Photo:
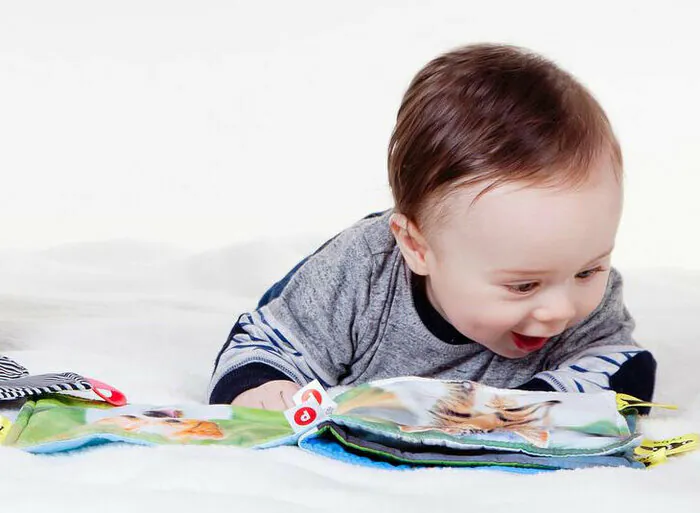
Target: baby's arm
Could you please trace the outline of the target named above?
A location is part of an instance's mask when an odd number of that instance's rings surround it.
[[[603,390],[613,390],[631,395],[647,401],[651,400],[654,391],[656,363],[651,353],[640,347],[632,337],[634,322],[622,301],[622,280],[618,272],[613,268],[603,301],[588,318],[563,333],[545,362],[545,370],[535,375],[533,379],[519,387],[524,389],[572,392],[593,392]]]
[[[240,316],[216,359],[215,368],[210,385],[209,400],[212,404],[230,403],[246,392],[251,392],[263,385],[274,382],[278,383],[289,382],[301,386],[313,380],[315,375],[298,350],[283,333],[287,331],[275,320],[270,318],[269,309],[264,308]],[[248,399],[244,398],[236,403],[240,405],[254,407],[263,402],[263,397],[251,399],[248,393]]]
[[[301,387],[297,384],[286,379],[269,381],[252,389],[247,390],[239,395],[232,401],[232,405],[271,410],[286,410],[294,405],[293,398],[294,395]]]
[[[294,274],[278,296],[260,309],[240,316],[218,356],[209,389],[209,403],[231,403],[252,406],[275,400],[278,409],[282,409],[295,389],[317,378],[325,387],[337,385],[352,363],[356,342],[365,324],[364,312],[368,303],[371,274],[371,258],[363,237],[348,229],[333,239],[304,263]]]

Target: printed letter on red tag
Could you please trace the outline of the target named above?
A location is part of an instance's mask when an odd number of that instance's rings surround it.
[[[325,416],[317,402],[312,397],[309,401],[293,407],[285,411],[284,414],[287,420],[293,429],[295,433],[305,431],[319,423]]]
[[[296,405],[301,404],[313,399],[321,406],[321,409],[325,415],[330,415],[337,406],[337,402],[336,404],[316,379],[301,389],[293,396],[293,400]]]

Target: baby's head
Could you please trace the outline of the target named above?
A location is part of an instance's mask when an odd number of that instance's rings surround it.
[[[588,316],[599,305],[607,285],[610,261],[622,207],[622,159],[619,146],[602,107],[579,82],[548,60],[524,50],[508,46],[474,45],[456,50],[434,59],[417,74],[403,98],[389,150],[389,177],[396,205],[390,226],[409,268],[423,278],[431,304],[460,332],[504,357],[519,358],[541,348],[549,339]]]

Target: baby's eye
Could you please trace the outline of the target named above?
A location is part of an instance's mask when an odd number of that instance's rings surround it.
[[[506,285],[507,288],[512,292],[520,294],[525,294],[533,291],[539,286],[539,282],[530,282],[526,283],[511,285]]]
[[[599,267],[597,267],[592,269],[581,272],[576,275],[576,278],[581,279],[585,279],[583,280],[590,278],[596,274],[603,271],[603,268]]]

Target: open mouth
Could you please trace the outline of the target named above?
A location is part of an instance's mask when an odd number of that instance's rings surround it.
[[[549,337],[533,337],[520,334],[515,332],[511,332],[514,344],[520,349],[524,351],[530,352],[538,350],[542,348],[546,343],[549,339]]]

